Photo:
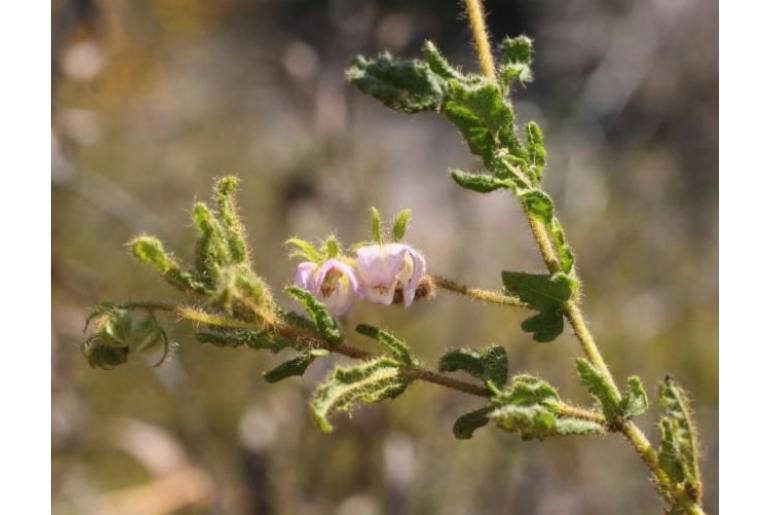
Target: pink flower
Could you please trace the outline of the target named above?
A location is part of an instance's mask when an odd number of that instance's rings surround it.
[[[392,304],[397,288],[401,288],[403,292],[403,302],[406,307],[410,306],[414,299],[417,287],[426,272],[426,262],[423,256],[408,245],[397,243],[391,243],[382,245],[371,245],[359,248],[357,252],[357,270],[363,286],[364,293],[367,299],[373,302],[388,305]]]
[[[332,315],[339,316],[347,312],[355,300],[364,297],[355,269],[341,261],[334,259],[329,259],[321,265],[311,262],[303,262],[298,265],[294,279],[296,285],[309,291],[318,298],[323,301]]]

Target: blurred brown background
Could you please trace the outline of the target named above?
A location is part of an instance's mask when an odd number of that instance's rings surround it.
[[[193,198],[207,198],[213,177],[230,172],[242,177],[241,201],[257,268],[278,292],[293,272],[282,243],[288,236],[321,237],[334,229],[348,243],[366,236],[368,205],[389,214],[409,206],[415,213],[408,239],[424,250],[431,270],[477,285],[498,288],[500,268],[539,270],[540,264],[518,206],[506,195],[479,196],[457,189],[446,176],[448,167],[477,167],[454,129],[433,115],[396,115],[344,84],[343,69],[353,54],[384,50],[415,57],[424,38],[430,38],[468,70],[476,67],[459,3],[443,1],[59,0],[53,2],[53,309],[53,509],[56,514],[513,514],[635,514],[663,512],[643,465],[619,436],[526,442],[492,428],[481,429],[471,442],[452,438],[452,421],[479,401],[425,384],[414,385],[399,401],[357,410],[352,418],[339,417],[335,434],[323,435],[314,425],[305,401],[329,364],[318,362],[304,379],[268,386],[259,375],[279,359],[251,352],[205,348],[195,343],[188,326],[169,320],[170,334],[181,346],[175,358],[156,370],[138,361],[112,371],[90,370],[78,350],[86,307],[102,299],[177,299],[152,271],[132,262],[123,243],[138,232],[156,233],[183,259],[192,255],[192,231],[186,215]],[[717,0],[487,1],[494,39],[525,32],[536,40],[535,82],[515,95],[520,120],[537,119],[545,133],[550,157],[546,180],[576,251],[585,287],[585,311],[617,377],[639,373],[650,391],[667,373],[675,376],[693,393],[702,435],[707,511],[715,514],[718,491],[717,246]],[[535,344],[518,329],[523,315],[446,295],[408,310],[357,305],[344,323],[370,322],[394,329],[431,364],[449,346],[505,344],[515,370],[542,374],[575,402],[590,402],[578,385],[571,360],[580,350],[569,332],[550,344]],[[654,410],[640,422],[656,441]]]

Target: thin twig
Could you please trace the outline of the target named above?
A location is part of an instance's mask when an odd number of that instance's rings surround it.
[[[443,277],[434,275],[433,278],[436,286],[452,292],[467,296],[474,299],[500,305],[512,306],[529,309],[533,309],[529,305],[517,297],[484,289],[472,288]]]

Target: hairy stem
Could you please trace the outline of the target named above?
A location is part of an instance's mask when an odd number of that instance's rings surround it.
[[[443,277],[434,275],[433,278],[436,286],[452,292],[467,296],[474,299],[500,305],[513,306],[523,308],[531,309],[529,305],[517,297],[484,289],[472,288]]]
[[[482,70],[486,76],[491,77],[495,76],[494,60],[491,51],[486,26],[484,9],[481,1],[477,0],[465,0],[466,10],[474,41]]]
[[[150,311],[164,311],[194,323],[230,329],[265,329],[262,325],[251,323],[225,316],[214,314],[192,307],[153,302],[129,301],[118,306],[125,309],[142,309]],[[376,357],[373,353],[344,343],[333,345],[317,334],[288,325],[275,326],[275,331],[283,337],[303,342],[309,347],[326,349],[330,351],[353,359],[366,360]],[[416,365],[402,367],[400,372],[403,376],[449,388],[467,394],[485,398],[491,397],[494,393],[484,386],[456,379]],[[587,420],[606,425],[606,421],[600,413],[561,402],[559,409],[561,415]]]
[[[659,464],[657,453],[643,432],[630,420],[621,425],[621,430],[641,458],[649,467],[661,489],[668,492],[679,505],[690,513],[699,514],[705,512],[684,493],[676,490],[665,472]],[[619,393],[616,383],[599,350],[591,333],[586,324],[579,306],[573,301],[568,301],[565,306],[566,315],[575,332],[584,353],[591,363],[598,368],[615,391]],[[485,23],[482,0],[466,0],[466,9],[476,48],[481,69],[488,78],[496,81],[496,74]],[[559,270],[559,263],[546,227],[525,210],[533,235],[543,259],[550,272],[554,273]]]

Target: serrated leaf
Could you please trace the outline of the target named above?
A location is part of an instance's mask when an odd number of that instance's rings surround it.
[[[422,48],[423,54],[430,69],[439,76],[445,79],[450,79],[465,80],[465,77],[458,70],[451,66],[435,45],[431,41],[426,40]]]
[[[394,241],[400,241],[404,238],[412,213],[411,209],[406,208],[400,211],[395,217],[392,226],[392,236]]]
[[[682,454],[680,447],[680,439],[675,434],[674,427],[675,423],[671,418],[664,417],[660,420],[661,440],[660,447],[658,453],[660,465],[669,477],[675,483],[682,483],[685,479],[685,472]]]
[[[269,383],[274,383],[292,376],[302,376],[305,372],[311,363],[315,360],[316,356],[310,352],[306,352],[299,355],[294,358],[283,363],[268,372],[263,373],[263,378]]]
[[[356,331],[364,335],[376,340],[386,347],[393,357],[403,364],[410,365],[414,365],[414,360],[411,355],[409,347],[404,342],[393,335],[387,332],[370,325],[365,324],[361,324],[356,327]]]
[[[508,38],[504,39],[500,47],[501,51],[501,63],[499,71],[501,85],[506,89],[512,79],[517,79],[522,83],[529,82],[533,80],[531,68],[532,52],[532,41],[527,37],[522,35],[515,38]]]
[[[491,399],[490,405],[496,409],[487,415],[503,430],[520,433],[522,439],[543,438],[551,436],[567,435],[600,434],[606,431],[601,424],[572,417],[560,416],[560,402],[557,390],[545,381],[534,376],[523,374],[512,377],[509,385]]]
[[[426,63],[415,61],[403,61],[395,59],[388,53],[384,53],[373,59],[367,59],[361,56],[356,57],[346,73],[347,79],[361,91],[379,100],[386,106],[394,110],[405,113],[413,113],[438,110],[444,100],[446,81],[432,70]]]
[[[546,162],[547,155],[542,132],[536,122],[531,121],[526,125],[527,143],[527,148],[529,156],[529,161],[535,171],[538,180],[542,178],[543,172]]]
[[[442,356],[439,363],[439,372],[451,372],[462,370],[483,381],[490,381],[496,385],[503,386],[507,382],[508,370],[508,361],[507,354],[504,348],[498,345],[493,345],[481,350],[463,348],[451,351]]]
[[[502,280],[509,293],[517,296],[537,310],[542,311],[551,311],[555,309],[561,309],[563,303],[570,299],[575,290],[575,280],[565,274],[559,273],[551,275],[520,272],[502,271]]]
[[[503,62],[514,63],[520,63],[530,65],[532,61],[533,47],[531,39],[524,35],[520,35],[514,38],[506,37],[501,44],[500,48]]]
[[[648,408],[648,398],[640,378],[637,376],[632,376],[628,378],[626,391],[621,400],[620,407],[624,417],[629,418],[637,417],[645,412]]]
[[[507,386],[502,393],[493,399],[493,403],[500,406],[510,404],[521,406],[546,405],[552,405],[559,401],[558,393],[554,387],[545,381],[537,377],[526,374],[521,374],[513,377],[509,386]]]
[[[242,263],[248,261],[248,248],[246,242],[245,231],[241,223],[235,198],[235,194],[239,183],[239,178],[232,176],[227,176],[218,180],[215,186],[215,199],[218,205],[219,213],[224,235],[228,245],[230,258],[231,263]]]
[[[550,223],[554,215],[554,205],[552,200],[549,195],[542,190],[538,189],[528,189],[517,193],[517,196],[523,201],[528,213],[532,215],[537,219],[546,224]]]
[[[514,115],[512,106],[506,102],[496,84],[486,79],[482,79],[475,83],[456,80],[449,81],[447,98],[442,107],[442,114],[458,128],[466,141],[472,153],[482,158],[485,164],[490,170],[494,169],[495,154],[498,148],[505,147],[513,148],[519,145],[513,129]]]
[[[559,259],[560,266],[562,271],[569,275],[573,271],[575,260],[574,254],[572,249],[567,243],[563,228],[557,217],[554,216],[551,220],[550,224],[548,227],[550,233],[552,237],[553,243]]]
[[[478,174],[469,173],[458,169],[453,169],[450,173],[453,180],[462,188],[481,193],[488,193],[498,189],[510,187],[510,183],[490,175]]]
[[[661,444],[659,452],[661,464],[672,479],[679,483],[684,482],[686,491],[691,492],[695,501],[699,502],[702,495],[702,486],[698,459],[699,447],[697,430],[694,424],[687,396],[683,389],[671,378],[667,378],[659,385],[659,401],[665,412],[660,422],[661,432]]]
[[[470,439],[476,430],[487,425],[489,421],[489,417],[488,416],[495,408],[491,406],[485,406],[483,408],[470,412],[459,417],[455,422],[453,426],[453,433],[456,439]]]
[[[596,400],[601,408],[606,420],[610,423],[615,423],[623,417],[623,411],[621,405],[621,399],[603,374],[587,360],[582,358],[576,358],[577,371],[581,381]]]
[[[389,358],[379,358],[356,366],[336,368],[325,381],[315,392],[311,404],[314,416],[321,429],[327,433],[334,428],[328,420],[329,415],[336,411],[349,411],[358,403],[371,403],[387,399],[395,398],[405,390],[409,383],[409,379],[400,375],[398,362]]]
[[[211,289],[216,289],[222,267],[229,263],[229,249],[221,225],[207,205],[202,202],[195,202],[192,211],[192,221],[197,230],[198,236],[196,244],[196,273],[198,279]]]
[[[335,320],[329,312],[324,304],[309,292],[296,286],[290,286],[285,289],[286,293],[291,296],[298,302],[304,306],[311,318],[316,328],[325,338],[330,344],[338,344],[345,338]]]
[[[518,432],[523,440],[527,440],[536,438],[541,440],[548,436],[553,436],[557,421],[556,415],[550,410],[545,407],[537,405],[531,406],[521,406],[511,404],[496,408],[488,417],[494,421],[501,430],[512,432]]]

